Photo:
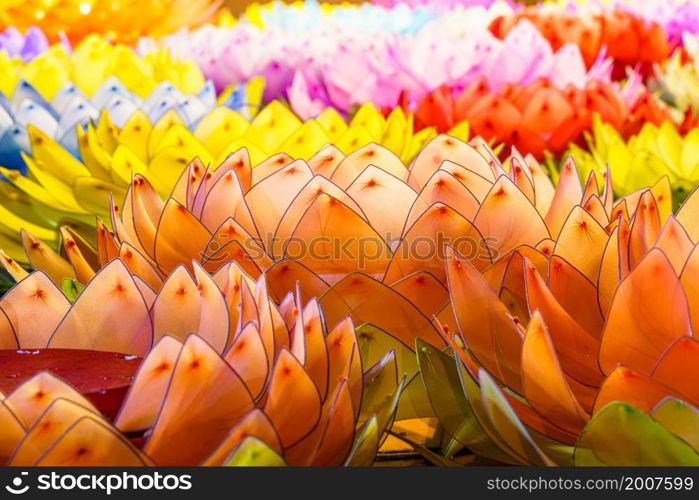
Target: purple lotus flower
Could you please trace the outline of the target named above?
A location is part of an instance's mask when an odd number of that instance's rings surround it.
[[[30,61],[48,48],[49,44],[47,39],[43,32],[37,27],[30,27],[24,35],[18,30],[12,26],[0,33],[0,50],[4,50],[12,57],[19,57],[26,61]]]

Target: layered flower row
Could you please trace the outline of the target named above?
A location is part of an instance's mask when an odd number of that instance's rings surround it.
[[[277,378],[297,372],[293,359],[304,367],[314,385],[299,381],[285,386],[291,401],[304,401],[304,409],[286,430],[299,438],[312,419],[305,412],[324,407],[326,399],[310,397],[323,383],[292,346],[309,326],[294,328],[294,309],[334,324],[356,324],[364,366],[372,365],[392,349],[406,381],[396,419],[438,417],[446,433],[475,453],[506,463],[644,465],[697,463],[696,405],[699,401],[693,382],[698,352],[692,333],[699,314],[699,296],[695,293],[698,195],[690,197],[674,217],[668,178],[615,201],[609,170],[602,185],[592,174],[582,186],[573,160],[566,162],[555,188],[533,157],[514,153],[503,165],[482,141],[475,148],[444,134],[431,140],[408,167],[386,149],[372,143],[346,156],[330,145],[304,161],[277,154],[252,169],[246,150],[236,151],[214,170],[196,159],[182,171],[169,198],[164,202],[147,177],[135,175],[121,204],[111,205],[111,231],[100,222],[94,248],[67,227],[62,229],[62,256],[26,231],[22,244],[33,266],[46,272],[29,275],[5,254],[0,260],[25,290],[0,305],[5,313],[8,348],[22,347],[30,332],[45,332],[28,347],[74,347],[144,355],[157,339],[169,333],[196,353],[188,368],[200,368],[205,342],[186,335],[196,331],[214,352],[231,353],[251,320],[263,346],[291,346],[292,359],[283,347],[274,358],[285,369],[266,371],[272,392]],[[141,396],[138,376],[121,410],[146,407],[135,415],[154,426],[142,451],[156,463],[168,464],[174,455],[198,464],[220,444],[240,415],[192,437],[186,449],[167,441],[168,428],[193,398],[221,398],[219,390],[236,388],[235,379],[202,392],[182,389],[170,415],[167,400],[157,420],[146,401],[163,399]],[[65,301],[53,320],[34,325],[37,314],[13,307],[15,297],[40,297],[67,277],[88,285],[72,306]],[[281,441],[281,449],[260,438],[290,464],[295,438],[283,439],[282,425],[268,406],[274,399],[271,391],[262,407]],[[94,304],[119,304],[114,293],[136,297],[128,312],[114,305],[95,309]],[[182,420],[202,418],[201,405],[193,405]],[[341,450],[349,449],[348,433],[340,432]],[[347,451],[336,451],[333,464],[346,461]],[[252,396],[255,392],[241,367],[239,374]],[[198,384],[201,379],[188,373],[181,383]],[[302,399],[291,387],[310,387]],[[274,325],[286,324],[278,341]],[[454,351],[454,358],[441,351],[446,344]],[[322,344],[330,352],[332,332]],[[622,431],[624,446],[613,445]],[[74,440],[64,442],[75,452]],[[120,321],[105,319],[118,313]]]
[[[212,18],[219,7],[219,2],[211,0],[147,0],[136,3],[128,0],[29,0],[25,2],[7,2],[0,7],[0,27],[24,30],[37,25],[51,41],[57,41],[62,38],[77,42],[92,34],[101,34],[114,41],[135,41],[139,36],[167,34],[183,26],[197,26]]]
[[[389,352],[363,374],[359,342],[349,317],[327,329],[320,306],[314,299],[303,305],[299,296],[290,293],[280,305],[268,298],[264,276],[254,281],[230,262],[212,276],[195,264],[192,274],[180,266],[157,293],[137,275],[132,275],[122,260],[114,259],[95,276],[73,303],[39,270],[29,275],[0,300],[0,346],[13,351],[1,351],[4,372],[17,371],[0,404],[0,461],[11,466],[276,465],[371,465],[383,434],[392,421],[405,380],[397,377],[395,352]],[[40,365],[48,370],[33,374]]]
[[[119,113],[113,119],[108,112],[101,113],[98,121],[67,135],[69,144],[77,143],[78,156],[33,126],[28,127],[28,144],[20,166],[27,169],[27,177],[18,171],[1,168],[0,245],[14,258],[24,262],[23,253],[18,246],[20,229],[28,229],[55,248],[57,225],[66,224],[94,243],[95,215],[107,218],[109,213],[109,196],[121,201],[134,174],[147,175],[161,196],[168,196],[179,177],[181,169],[196,156],[206,165],[218,165],[230,154],[244,146],[254,166],[276,153],[287,153],[290,157],[308,159],[325,144],[334,143],[345,155],[372,142],[385,145],[404,162],[410,162],[421,147],[437,134],[431,127],[414,132],[413,116],[396,109],[387,119],[371,105],[364,105],[347,124],[331,107],[313,120],[302,122],[282,104],[274,101],[259,112],[241,101],[241,94],[232,93],[230,105],[241,106],[256,117],[252,120],[226,106],[219,106],[195,122],[190,122],[183,108],[191,110],[194,99],[186,106],[177,105],[173,97],[179,95],[174,89],[163,102],[171,103],[173,108],[163,114],[154,124],[142,110],[132,113],[121,128],[117,124],[125,117]],[[468,125],[461,123],[450,132],[464,139],[469,137]],[[161,111],[157,104],[154,111],[158,117]],[[52,123],[44,116],[42,123]]]
[[[191,32],[181,32],[164,38],[157,44],[151,40],[142,39],[138,49],[144,54],[160,46],[181,57],[194,59],[207,77],[219,87],[243,82],[254,76],[263,76],[267,82],[265,100],[287,97],[294,109],[304,117],[314,114],[326,106],[332,106],[346,114],[354,106],[370,101],[380,107],[396,105],[401,92],[406,91],[416,100],[442,85],[465,86],[482,74],[496,91],[507,83],[527,84],[539,78],[546,78],[559,87],[569,84],[581,87],[590,79],[608,79],[610,68],[602,58],[588,71],[578,46],[570,43],[555,50],[536,28],[526,20],[519,23],[501,41],[486,29],[495,15],[488,10],[461,10],[429,22],[414,34],[404,36],[384,31],[365,32],[342,25],[323,24],[301,32],[288,27],[270,26],[263,30],[242,22],[231,28],[208,25]]]

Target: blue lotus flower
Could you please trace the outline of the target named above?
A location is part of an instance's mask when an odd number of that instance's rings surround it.
[[[208,80],[197,94],[185,94],[167,80],[161,83],[145,98],[140,98],[132,92],[117,78],[113,76],[105,80],[89,99],[72,81],[67,83],[48,101],[33,86],[25,81],[20,81],[10,98],[0,92],[0,166],[26,173],[26,166],[21,154],[30,150],[27,126],[32,125],[56,141],[75,156],[79,158],[76,127],[86,128],[88,124],[96,122],[102,113],[106,112],[116,127],[121,128],[135,111],[142,110],[153,124],[170,110],[175,110],[186,126],[193,129],[201,118],[217,106],[225,106],[244,114],[250,104],[246,85],[240,85],[223,94],[218,101],[213,83]]]

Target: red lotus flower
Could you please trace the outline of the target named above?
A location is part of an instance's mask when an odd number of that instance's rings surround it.
[[[532,5],[511,15],[498,17],[491,23],[490,30],[496,37],[503,38],[522,19],[527,19],[538,28],[556,50],[566,43],[574,43],[579,46],[586,63],[590,68],[605,46],[607,56],[613,58],[615,63],[613,75],[615,79],[621,79],[625,77],[627,67],[640,66],[640,70],[645,73],[652,70],[653,64],[661,62],[669,56],[671,48],[665,32],[661,26],[656,23],[647,24],[644,20],[624,11],[616,10],[584,15],[579,12],[571,12],[559,10],[544,10]]]
[[[498,92],[491,92],[484,78],[479,78],[457,95],[450,88],[442,87],[432,92],[419,103],[415,111],[415,121],[418,127],[434,126],[441,132],[445,132],[461,121],[468,120],[474,135],[515,146],[521,151],[533,154],[537,159],[541,159],[545,151],[557,154],[563,153],[571,142],[583,144],[583,132],[592,128],[592,116],[598,112],[604,121],[619,129],[625,137],[637,132],[644,122],[659,124],[670,117],[646,89],[641,88],[634,97],[626,97],[614,86],[598,81],[591,81],[583,90],[570,85],[564,89],[559,89],[546,80],[538,80],[525,86],[507,85]]]

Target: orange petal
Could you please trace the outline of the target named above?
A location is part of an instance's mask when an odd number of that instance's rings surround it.
[[[163,404],[144,450],[159,465],[182,465],[199,463],[209,456],[242,416],[253,407],[253,401],[245,385],[224,359],[202,339],[191,334],[186,340],[175,365]]]
[[[583,195],[577,170],[572,157],[568,157],[561,170],[559,179],[551,205],[545,217],[546,224],[553,238],[556,239],[570,213],[574,206],[581,203]]]
[[[149,260],[139,253],[137,249],[125,241],[119,249],[118,256],[127,268],[131,274],[139,277],[145,281],[153,290],[159,290],[163,282],[158,272],[151,264]]]
[[[315,383],[319,390],[322,399],[325,399],[328,383],[328,357],[325,339],[323,316],[316,299],[311,299],[303,309],[299,298],[297,298],[296,308],[301,312],[297,319],[291,340],[291,352],[304,367]]]
[[[300,191],[312,178],[313,174],[307,164],[302,160],[298,160],[264,178],[252,187],[245,197],[263,242],[268,242],[274,234],[283,214]],[[260,167],[256,167],[253,172],[257,171]]]
[[[199,261],[203,258],[206,246],[211,237],[210,232],[182,205],[172,198],[167,201],[160,220],[155,238],[155,257],[159,268],[165,273],[169,273],[179,265],[184,263],[191,271],[191,264],[192,260]]]
[[[75,272],[77,280],[82,283],[86,283],[93,277],[98,266],[97,257],[95,251],[79,236],[67,227],[61,227],[60,230],[62,238],[64,254],[68,259]]]
[[[551,180],[541,167],[538,161],[530,153],[525,158],[525,163],[531,176],[536,196],[536,201],[535,205],[537,210],[540,214],[544,214],[548,212],[555,195],[555,189]]]
[[[459,259],[451,255],[447,263],[447,273],[450,293],[459,329],[464,342],[477,360],[491,373],[505,384],[517,392],[521,392],[521,357],[522,335],[515,325],[506,308],[474,267],[467,261]]]
[[[312,203],[319,195],[326,194],[343,203],[363,219],[367,220],[365,213],[355,200],[333,183],[321,176],[316,175],[301,189],[282,215],[278,225],[275,229],[273,242],[265,242],[274,257],[280,257],[293,234],[294,230]]]
[[[522,191],[532,204],[535,204],[535,195],[534,186],[531,178],[530,178],[528,170],[525,170],[520,161],[514,156],[510,158],[510,176],[516,186]]]
[[[63,278],[76,278],[75,273],[71,265],[64,259],[43,242],[24,230],[21,231],[22,242],[29,261],[33,269],[42,270],[59,286],[62,282]]]
[[[346,191],[370,165],[401,181],[405,178],[408,172],[405,166],[399,158],[392,152],[386,148],[375,143],[371,143],[352,152],[343,159],[334,171],[330,179],[339,187]]]
[[[359,270],[368,274],[384,274],[392,253],[384,240],[371,225],[345,204],[327,194],[320,194],[310,205],[296,227],[284,250],[284,256],[296,260],[328,281],[334,278]]]
[[[589,417],[574,395],[562,371],[552,342],[545,324],[537,310],[533,315],[527,329],[522,348],[522,378],[523,394],[529,403],[551,423],[573,433],[579,434]]]
[[[322,437],[315,451],[315,455],[312,460],[312,466],[341,466],[352,446],[355,432],[355,413],[349,384],[343,383],[336,389],[336,396],[330,399],[331,403],[329,413]]]
[[[208,274],[196,266],[195,271],[200,284],[196,284],[184,266],[179,266],[168,278],[163,285],[152,308],[153,328],[154,339],[158,340],[165,335],[171,335],[178,339],[183,340],[191,333],[196,333],[214,347],[218,352],[222,352],[226,344],[229,330],[227,308],[224,297]]]
[[[338,148],[333,145],[327,145],[319,150],[308,160],[308,164],[314,174],[321,175],[327,179],[331,178],[335,170],[345,157],[345,156]]]
[[[279,302],[286,294],[295,290],[298,282],[302,301],[307,301],[314,297],[319,298],[327,291],[330,285],[312,271],[299,262],[289,259],[283,259],[274,263],[266,272],[272,299]]]
[[[17,282],[18,282],[25,278],[29,273],[4,251],[0,248],[0,264],[11,277]]]
[[[471,146],[455,138],[445,135],[439,135],[430,141],[418,154],[411,165],[408,180],[409,184],[417,191],[421,190],[428,180],[446,159],[464,166],[481,176],[489,180],[494,180],[493,172],[486,159]]]
[[[483,201],[491,188],[493,184],[492,175],[488,177],[484,177],[464,166],[451,161],[445,160],[436,172],[445,172],[452,176],[464,185],[469,191],[478,201],[479,203]],[[428,179],[423,189],[428,186],[430,180]]]
[[[593,414],[597,412],[613,401],[620,401],[628,403],[645,412],[649,413],[664,397],[676,395],[671,389],[649,377],[624,366],[617,366],[604,381],[600,388],[594,404]]]
[[[57,288],[47,275],[40,271],[36,271],[15,286],[0,299],[0,308],[6,315],[16,336],[17,345],[6,348],[22,347],[26,349],[45,348],[50,337],[72,305]],[[8,335],[3,331],[2,339]]]
[[[14,453],[8,465],[15,466],[30,466],[35,463],[46,450],[66,431],[75,423],[82,418],[88,416],[99,418],[92,410],[70,400],[59,398],[53,401],[28,431]]]
[[[598,276],[602,256],[609,237],[604,228],[588,213],[579,206],[575,206],[561,227],[559,236],[553,253],[566,260],[588,278],[595,281]]]
[[[651,374],[652,378],[665,384],[685,397],[695,406],[699,405],[699,389],[696,382],[699,371],[699,342],[695,338],[681,337],[674,342],[663,354],[653,368]]]
[[[216,449],[202,464],[206,466],[222,466],[241,441],[249,436],[254,436],[262,441],[279,454],[282,455],[282,448],[278,434],[267,416],[260,410],[256,408],[251,410],[245,415],[240,420]]]
[[[676,215],[678,221],[685,229],[690,237],[695,243],[699,241],[699,187],[696,187],[692,192],[685,200]]]
[[[128,393],[114,421],[114,425],[123,432],[130,432],[148,429],[153,425],[165,395],[175,363],[182,347],[182,343],[170,335],[160,338],[142,362],[129,389]]]
[[[445,281],[445,249],[448,245],[463,258],[468,260],[479,270],[485,269],[491,262],[490,251],[486,242],[473,224],[450,207],[441,203],[436,203],[425,211],[407,232],[394,252],[393,257],[385,273],[384,281],[393,282],[417,271],[426,271],[436,276],[441,281]]]
[[[680,280],[688,300],[688,304],[692,328],[692,332],[699,332],[699,246],[695,246],[692,252],[688,258],[680,274]]]
[[[396,291],[411,302],[428,318],[437,313],[449,300],[449,293],[445,286],[433,275],[425,271],[418,271],[390,285],[392,289]]]
[[[641,197],[636,210],[631,227],[631,231],[629,241],[629,254],[630,266],[633,268],[643,257],[646,253],[656,242],[660,234],[661,224],[658,207],[652,194],[650,191],[645,191]]]
[[[264,388],[271,367],[270,361],[267,356],[266,350],[258,329],[256,323],[247,323],[236,337],[229,349],[225,355],[225,359],[241,378],[248,388],[253,398],[257,399]]]
[[[604,320],[598,304],[598,292],[595,284],[567,261],[558,256],[553,256],[550,261],[548,284],[551,292],[557,301],[575,321],[587,331],[597,338],[601,336],[604,326]]]
[[[605,208],[601,199],[596,195],[592,195],[588,200],[583,203],[583,207],[598,223],[604,227],[609,225],[610,221]]]
[[[333,395],[342,381],[347,380],[352,399],[355,417],[358,417],[361,405],[363,377],[359,346],[352,318],[345,318],[336,324],[325,340],[327,349],[329,363],[328,382],[328,394]]]
[[[495,183],[483,202],[474,220],[474,224],[489,244],[492,256],[495,260],[520,245],[529,245],[534,246],[542,240],[550,236],[543,220],[535,208],[521,191],[512,182],[507,176],[500,176]]]
[[[54,467],[61,466],[142,466],[146,465],[137,449],[124,437],[105,422],[90,416],[85,416],[68,428],[61,436],[33,465]]]
[[[694,249],[694,245],[687,233],[674,216],[670,215],[666,220],[665,224],[655,244],[656,247],[664,252],[677,274],[681,272],[687,260]]]
[[[405,229],[409,229],[421,215],[435,203],[439,202],[451,207],[463,217],[470,221],[474,219],[480,205],[479,201],[464,184],[451,174],[440,169],[428,180],[411,207],[405,223]],[[486,183],[486,193],[491,184]]]
[[[4,401],[7,406],[27,428],[31,427],[54,400],[62,397],[89,409],[95,414],[99,414],[96,408],[72,386],[48,372],[43,371],[38,373],[15,389]]]
[[[243,193],[247,192],[250,188],[252,184],[252,171],[249,154],[247,148],[243,147],[235,152],[228,155],[222,164],[217,169],[224,169],[233,168],[235,172]]]
[[[531,264],[526,263],[525,268],[528,298],[530,314],[538,309],[548,328],[558,356],[565,373],[584,385],[595,386],[601,382],[603,376],[597,365],[597,358],[599,350],[599,340],[582,328],[563,308],[556,300],[544,281]]]
[[[282,349],[278,357],[274,367],[268,391],[268,396],[264,406],[264,411],[277,430],[282,444],[286,448],[291,446],[309,434],[318,423],[321,411],[321,400],[317,388],[307,372],[295,357],[287,349]]]
[[[608,317],[609,311],[617,286],[629,271],[628,246],[628,240],[630,233],[630,229],[627,222],[623,218],[618,218],[619,224],[611,233],[603,254],[600,266],[598,281],[598,301],[602,312],[605,317]]]
[[[119,251],[119,247],[113,234],[102,221],[98,217],[97,222],[97,247],[99,266],[102,267],[106,266],[109,261],[118,256]]]
[[[485,270],[482,272],[482,276],[488,283],[493,291],[498,292],[502,285],[504,278],[506,272],[516,254],[527,258],[534,266],[541,276],[546,278],[548,276],[549,260],[548,256],[538,249],[527,245],[522,245],[501,257]]]
[[[49,340],[48,348],[76,348],[98,350],[143,356],[151,346],[152,338],[152,327],[148,307],[138,288],[124,264],[118,258],[97,273],[80,294],[75,302]]]
[[[158,193],[144,177],[137,175],[133,180],[127,196],[131,197],[130,209],[132,210],[133,218],[133,226],[141,247],[146,250],[148,256],[155,256],[155,244],[157,228],[165,206]],[[125,209],[122,213],[122,220],[127,224],[129,223],[123,219],[128,217],[126,210],[130,205],[125,203]]]
[[[368,221],[378,234],[388,242],[400,237],[404,228],[406,217],[418,195],[400,178],[371,164],[358,176],[347,189],[347,193],[360,206]]]
[[[0,400],[0,461],[5,464],[16,449],[18,444],[25,436],[25,429],[20,421],[4,402]]]
[[[687,300],[679,280],[666,256],[659,249],[651,249],[641,261],[626,277],[617,288],[601,341],[600,366],[605,373],[609,374],[619,362],[644,374],[648,374],[656,361],[665,350],[676,338],[690,334],[691,330]]]
[[[295,161],[294,159],[285,153],[281,153],[278,153],[268,158],[254,167],[252,171],[251,186],[255,186],[262,180],[281,170]]]
[[[328,325],[336,324],[349,315],[356,324],[370,323],[389,333],[408,345],[413,345],[415,337],[419,337],[434,345],[442,345],[438,332],[429,319],[404,297],[387,286],[364,274],[352,273],[334,285],[318,300]]]
[[[221,172],[220,177],[211,187],[204,201],[201,213],[201,222],[210,231],[216,231],[228,218],[232,218],[238,223],[251,235],[259,236],[251,213],[244,196],[240,181],[235,170],[232,168]]]

